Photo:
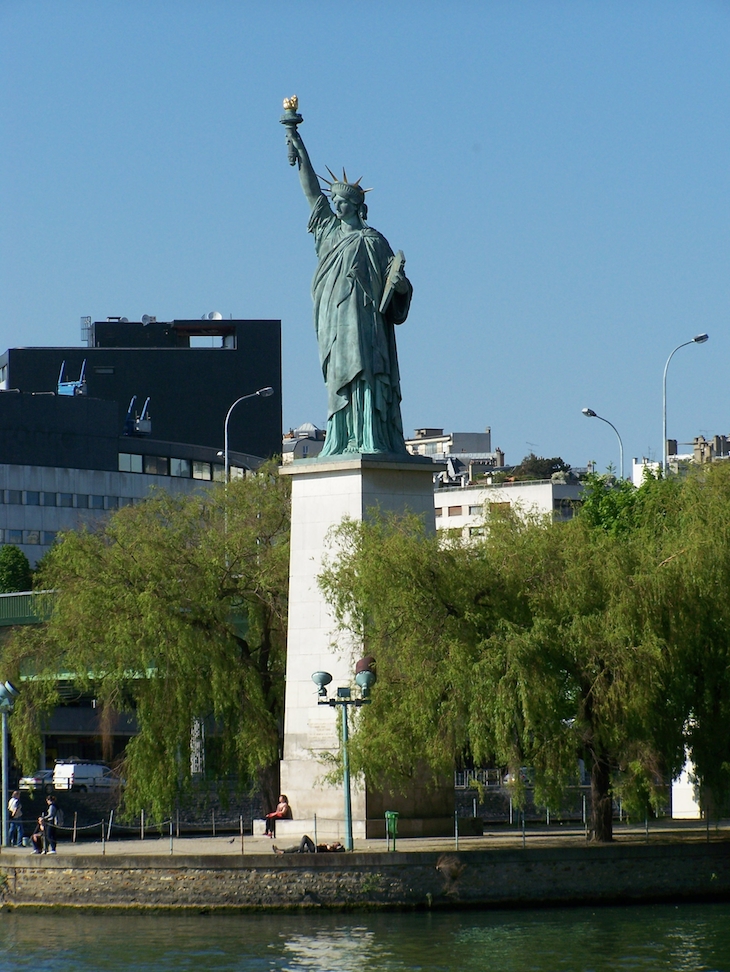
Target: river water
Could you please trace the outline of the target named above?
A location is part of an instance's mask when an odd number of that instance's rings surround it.
[[[251,914],[215,915],[60,913],[46,914],[0,913],[0,970],[47,972],[167,972],[361,972],[584,972],[667,972],[728,972],[730,968],[730,903],[595,908],[414,913],[322,914]]]

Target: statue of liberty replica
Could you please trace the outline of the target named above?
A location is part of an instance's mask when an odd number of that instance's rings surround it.
[[[324,447],[317,460],[283,464],[279,474],[291,476],[292,490],[285,713],[280,785],[296,809],[294,825],[317,814],[319,832],[326,840],[342,840],[351,849],[353,832],[360,837],[383,835],[385,806],[400,812],[399,825],[404,834],[438,835],[453,833],[454,807],[453,775],[432,791],[416,784],[405,798],[392,794],[383,779],[366,780],[351,794],[348,786],[334,788],[321,779],[322,766],[317,754],[343,752],[336,718],[312,689],[311,671],[327,672],[337,687],[351,686],[356,653],[368,654],[365,644],[351,644],[346,652],[332,649],[338,626],[319,584],[320,573],[333,548],[332,533],[345,518],[364,520],[376,510],[400,515],[407,511],[421,518],[427,532],[435,531],[433,481],[434,465],[429,457],[407,455],[400,410],[401,393],[394,327],[408,316],[412,289],[404,273],[404,254],[394,253],[384,236],[367,225],[366,189],[343,173],[340,179],[328,168],[329,178],[317,177],[297,128],[302,122],[296,98],[285,100],[283,117],[290,165],[298,165],[301,184],[311,211],[308,227],[313,236],[318,263],[312,285],[314,320],[322,371],[328,395],[328,417]],[[347,710],[344,706],[339,726],[346,740]]]
[[[400,409],[401,395],[394,326],[406,320],[413,290],[403,271],[405,260],[401,251],[395,255],[385,237],[367,224],[366,190],[357,182],[349,182],[345,170],[340,180],[328,169],[331,180],[316,175],[297,127],[303,119],[297,112],[298,102],[295,97],[285,99],[283,117],[290,164],[297,164],[304,194],[311,207],[308,231],[313,234],[318,263],[312,286],[314,321],[323,376],[328,395],[328,416],[325,445],[319,457],[376,453],[406,454]],[[323,191],[320,180],[328,187]]]

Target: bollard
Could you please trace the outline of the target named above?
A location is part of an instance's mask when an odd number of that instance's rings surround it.
[[[477,799],[475,796],[473,799],[473,817],[476,818],[477,816]]]
[[[454,815],[455,827],[455,850],[459,850],[459,839],[458,816],[458,811],[455,811]]]
[[[74,812],[73,831],[72,843],[76,843],[77,831],[77,817],[78,815],[76,811]]]
[[[170,855],[173,855],[173,821],[171,815],[169,823],[169,831],[170,851]]]
[[[550,825],[550,812],[549,808],[546,808],[546,823],[549,828]]]
[[[392,850],[395,852],[396,848],[397,824],[399,813],[394,811],[385,811],[386,843],[387,851],[390,852],[390,840],[392,836],[393,846]]]
[[[145,828],[144,811],[143,808],[140,812],[140,839],[143,840],[145,839]]]
[[[215,811],[213,808],[212,813],[212,835],[215,839],[216,834],[215,821]]]
[[[113,808],[110,812],[108,828],[107,833],[107,840],[111,839],[112,826],[113,822],[114,811]]]
[[[317,853],[318,838],[317,827],[317,817],[316,812],[313,816],[313,827],[314,835],[315,853]]]
[[[525,816],[525,812],[523,809],[522,814],[522,845],[524,850],[526,844],[526,829]]]
[[[105,829],[104,822],[102,819],[101,824],[101,830],[102,852],[102,856],[106,855],[105,854]]]
[[[180,816],[179,808],[176,809],[176,836],[178,840],[180,837]]]
[[[241,849],[241,854],[244,855],[244,834],[243,819],[243,815],[240,815],[239,821],[240,825]]]

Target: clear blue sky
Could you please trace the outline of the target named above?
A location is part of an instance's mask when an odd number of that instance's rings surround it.
[[[730,3],[705,0],[408,2],[395,0],[291,2],[230,0],[0,0],[0,346],[80,344],[79,316],[195,318],[206,312],[282,319],[285,427],[324,422],[326,404],[311,321],[310,282],[316,262],[296,170],[288,168],[280,118],[282,97],[299,94],[304,136],[317,171],[342,167],[369,187],[370,222],[405,252],[415,292],[410,318],[399,330],[404,427],[436,426],[464,432],[492,427],[493,441],[515,463],[531,450],[578,465],[618,463],[616,438],[608,426],[580,415],[586,405],[612,421],[623,435],[626,456],[661,455],[661,375],[674,346],[705,330],[711,341],[678,351],[669,370],[669,435],[688,442],[696,434],[730,433],[727,389],[730,227]]]

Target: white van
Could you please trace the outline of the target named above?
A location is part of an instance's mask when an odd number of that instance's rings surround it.
[[[55,761],[53,776],[53,785],[55,790],[86,792],[101,790],[107,790],[120,785],[121,779],[106,765],[91,761],[70,759]]]

